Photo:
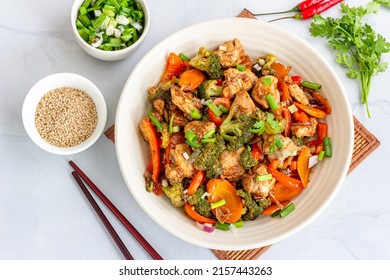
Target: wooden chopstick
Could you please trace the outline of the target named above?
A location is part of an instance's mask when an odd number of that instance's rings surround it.
[[[94,192],[112,212],[126,228],[149,254],[154,260],[164,260],[157,252],[144,238],[130,222],[126,218],[112,203],[101,191],[88,177],[73,161],[69,161],[69,163],[77,173],[87,184]]]
[[[119,248],[123,254],[126,260],[133,260],[132,256],[119,236],[115,230],[94,199],[84,184],[79,176],[76,171],[73,171],[72,174],[81,189],[98,215]]]

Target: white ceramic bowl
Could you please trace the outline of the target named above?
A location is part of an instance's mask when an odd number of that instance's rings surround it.
[[[232,18],[200,23],[177,32],[162,41],[146,54],[133,70],[124,87],[118,106],[116,118],[116,152],[121,171],[130,191],[143,210],[157,223],[171,233],[184,240],[203,247],[226,250],[238,250],[249,249],[272,244],[287,238],[307,225],[321,213],[335,196],[347,173],[350,163],[353,147],[353,120],[351,110],[343,87],[335,73],[324,59],[306,42],[289,32],[268,23],[252,19]],[[139,131],[139,122],[150,107],[147,100],[147,87],[157,84],[164,69],[169,52],[184,53],[190,56],[195,55],[199,47],[203,46],[214,49],[220,44],[238,37],[248,54],[253,58],[269,53],[276,55],[279,61],[292,67],[294,75],[299,75],[310,81],[315,81],[322,84],[322,92],[333,106],[333,111],[326,119],[333,145],[333,157],[325,160],[313,170],[309,187],[293,201],[297,209],[284,219],[274,219],[267,217],[260,217],[255,221],[248,221],[234,233],[217,230],[210,234],[197,229],[194,221],[187,217],[183,211],[172,206],[168,199],[146,192],[143,175],[150,155],[148,144],[144,142]]]
[[[25,129],[27,133],[34,143],[43,149],[51,153],[61,155],[68,155],[78,153],[90,147],[99,138],[103,131],[106,123],[107,115],[107,110],[105,101],[103,96],[99,89],[89,80],[79,75],[71,73],[56,73],[48,76],[38,81],[30,90],[27,94],[24,101],[22,111],[22,118]],[[69,87],[78,89],[83,91],[91,97],[96,107],[98,120],[95,129],[89,138],[77,145],[70,147],[58,147],[50,144],[41,137],[35,125],[35,112],[38,104],[44,94],[54,89],[63,87]]]
[[[150,14],[149,9],[145,0],[135,0],[140,3],[143,9],[144,14],[145,18],[145,24],[143,28],[143,32],[136,42],[130,46],[124,49],[115,51],[106,51],[98,49],[93,47],[83,40],[79,34],[76,26],[76,22],[78,14],[79,9],[82,4],[85,0],[75,0],[72,7],[71,12],[71,24],[75,39],[82,49],[92,56],[99,59],[107,61],[116,61],[121,60],[129,56],[137,50],[144,40],[148,32],[150,24]]]

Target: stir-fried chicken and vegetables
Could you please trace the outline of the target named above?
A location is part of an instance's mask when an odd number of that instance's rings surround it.
[[[151,158],[144,174],[147,191],[167,196],[175,207],[179,207],[204,230],[210,232],[215,228],[227,230],[233,226],[240,227],[247,220],[254,220],[261,215],[284,217],[295,209],[291,200],[298,195],[308,186],[312,167],[327,157],[331,157],[331,146],[327,124],[323,119],[332,112],[330,104],[320,91],[321,85],[314,82],[301,81],[301,77],[290,75],[291,67],[278,61],[276,56],[267,54],[251,60],[238,38],[220,45],[215,51],[202,46],[192,59],[183,54],[170,53],[166,67],[158,85],[149,88],[148,98],[152,108],[140,123],[140,129],[145,140],[149,143]]]

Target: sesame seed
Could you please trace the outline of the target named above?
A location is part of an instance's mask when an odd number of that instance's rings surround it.
[[[96,107],[92,99],[83,91],[78,89],[67,87],[63,87],[49,91],[43,96],[39,102],[35,112],[35,125],[38,132],[45,141],[52,145],[59,147],[70,147],[75,146],[83,142],[91,136],[97,124],[97,112]]]

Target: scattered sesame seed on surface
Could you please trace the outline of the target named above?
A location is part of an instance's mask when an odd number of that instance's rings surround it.
[[[39,102],[35,112],[35,125],[38,132],[45,141],[52,145],[59,147],[73,147],[83,142],[91,136],[96,127],[98,118],[96,107],[91,97],[81,90],[68,87],[62,87],[50,91],[45,94]]]

